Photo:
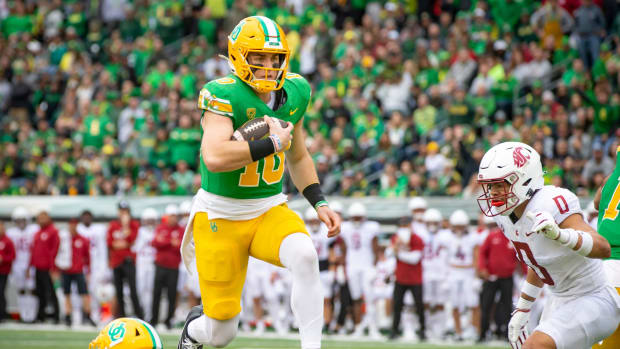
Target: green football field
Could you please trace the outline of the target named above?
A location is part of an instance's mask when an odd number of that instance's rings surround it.
[[[96,336],[96,332],[33,330],[7,329],[0,329],[0,349],[37,349],[41,348],[54,349],[83,349],[88,347],[88,343]],[[436,349],[459,348],[467,349],[486,348],[509,348],[505,346],[482,346],[417,344],[394,342],[351,341],[337,340],[324,340],[323,349],[344,349],[348,348],[363,349],[401,348],[422,349]],[[285,339],[246,337],[238,337],[227,348],[237,349],[288,348],[295,349],[300,347],[298,341]],[[166,335],[162,336],[165,349],[177,349],[178,335]]]

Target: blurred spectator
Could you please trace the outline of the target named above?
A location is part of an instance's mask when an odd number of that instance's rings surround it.
[[[589,188],[592,188],[592,180],[595,173],[600,173],[607,174],[612,172],[614,167],[614,162],[603,152],[603,147],[599,142],[593,144],[592,151],[592,157],[585,163],[582,175],[582,180],[584,185]]]
[[[144,319],[143,310],[140,304],[136,288],[135,252],[132,251],[132,247],[137,237],[138,230],[140,225],[138,221],[132,219],[128,202],[124,201],[120,201],[118,205],[118,219],[109,223],[107,234],[107,243],[109,250],[109,264],[113,271],[114,284],[116,292],[117,308],[117,317],[126,317],[124,298],[124,281],[128,284],[130,291],[134,314],[139,318]]]
[[[159,322],[159,310],[161,294],[164,287],[167,291],[168,311],[164,323],[168,329],[172,329],[172,321],[176,307],[177,285],[179,274],[179,265],[181,262],[180,247],[184,232],[184,228],[179,225],[178,219],[179,211],[176,205],[171,204],[165,207],[164,218],[165,222],[157,226],[152,244],[156,251],[155,262],[155,273],[152,309],[152,317],[149,322],[154,326]]]
[[[313,101],[304,115],[310,153],[316,161],[327,153],[328,162],[321,164],[323,190],[330,194],[399,196],[400,175],[396,175],[397,187],[375,179],[392,177],[385,173],[385,163],[393,162],[398,169],[406,159],[418,168],[427,158],[423,145],[433,140],[455,166],[446,166],[436,181],[408,173],[414,192],[452,195],[467,184],[472,173],[462,152],[484,151],[500,141],[517,140],[542,147],[544,167],[556,168],[555,176],[569,182],[568,176],[557,176],[558,171],[581,172],[591,150],[587,142],[597,140],[607,149],[614,141],[620,120],[617,76],[620,58],[619,22],[615,3],[586,1],[496,1],[469,4],[449,1],[433,7],[426,3],[417,8],[396,2],[381,4],[356,1],[349,5],[268,1],[150,2],[106,1],[94,8],[80,1],[67,4],[58,0],[26,3],[21,0],[0,9],[6,15],[0,25],[3,54],[0,64],[0,147],[0,195],[162,195],[188,195],[190,173],[197,171],[201,116],[194,105],[202,84],[230,73],[225,54],[229,31],[243,15],[272,15],[287,32],[291,49],[289,71],[305,75],[313,89]],[[458,125],[468,126],[458,158],[451,155],[451,129]],[[570,160],[556,163],[553,152],[558,138],[568,138]],[[178,161],[185,160],[188,170],[182,177],[175,173]],[[568,132],[561,137],[555,128],[568,121]],[[582,183],[576,183],[576,191],[583,195],[589,191]],[[363,162],[363,166],[353,169],[354,176],[343,176],[344,172]],[[300,13],[292,16],[287,9],[290,4]]]
[[[575,18],[575,29],[578,36],[578,44],[580,57],[588,68],[592,68],[595,60],[599,58],[600,37],[604,36],[604,31],[606,26],[604,17],[600,8],[594,4],[592,0],[583,0],[581,5],[574,14]]]
[[[55,273],[55,259],[59,248],[60,242],[59,234],[50,217],[46,210],[41,210],[37,216],[37,222],[40,229],[35,235],[32,245],[31,260],[30,264],[35,268],[35,279],[37,296],[39,301],[38,310],[37,321],[44,322],[47,316],[46,310],[49,300],[53,308],[52,318],[57,325],[60,320],[59,307],[58,300],[54,288],[51,273]]]
[[[91,310],[90,298],[86,284],[86,280],[84,276],[86,272],[85,270],[90,268],[90,244],[88,239],[78,233],[78,219],[71,219],[68,226],[71,251],[71,263],[69,268],[62,270],[62,285],[65,296],[65,323],[68,327],[72,325],[72,315],[73,311],[71,297],[71,286],[75,283],[82,300],[82,322],[92,326],[97,326],[91,317]]]
[[[15,248],[13,243],[6,233],[4,222],[0,221],[0,322],[4,321],[7,318],[5,290],[9,274],[11,270],[12,264],[16,256]]]

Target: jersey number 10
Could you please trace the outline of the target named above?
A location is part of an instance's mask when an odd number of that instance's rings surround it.
[[[271,155],[264,158],[264,162],[262,174],[262,178],[264,182],[270,185],[275,184],[281,181],[284,171],[284,166],[285,156],[283,152]],[[244,172],[240,174],[239,183],[239,187],[255,187],[259,186],[261,175],[258,170],[259,161],[255,161],[244,168]],[[275,157],[278,156],[279,162],[276,168]]]

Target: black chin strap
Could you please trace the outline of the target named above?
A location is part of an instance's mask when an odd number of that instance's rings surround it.
[[[275,111],[279,109],[282,105],[284,105],[287,100],[287,95],[284,89],[285,88],[278,89],[280,90],[275,91],[275,101],[273,106],[273,110]]]

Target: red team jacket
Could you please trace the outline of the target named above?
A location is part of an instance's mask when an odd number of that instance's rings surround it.
[[[43,227],[35,234],[31,249],[31,260],[30,265],[34,266],[36,269],[41,270],[48,271],[55,268],[55,260],[60,244],[60,238],[57,230],[53,224],[50,224],[45,227]]]
[[[498,228],[491,231],[479,249],[478,266],[478,270],[487,270],[490,275],[500,278],[504,278],[511,277],[516,268],[518,260],[511,244],[499,228]]]
[[[13,243],[11,239],[4,233],[0,238],[0,275],[6,275],[10,273],[12,265],[12,263],[16,256],[15,248]]]
[[[184,228],[179,225],[172,227],[162,222],[156,229],[152,242],[152,246],[156,249],[155,263],[162,267],[173,269],[178,268],[181,261],[180,246],[184,232]],[[175,243],[172,242],[176,239]]]
[[[422,258],[416,265],[409,264],[397,259],[396,270],[395,272],[396,282],[403,285],[422,285]],[[409,243],[409,251],[419,251],[423,253],[424,247],[424,243],[422,239],[416,234],[412,233]]]
[[[117,268],[126,258],[130,258],[135,262],[136,254],[130,249],[137,237],[138,231],[140,225],[137,220],[131,220],[130,225],[129,223],[130,232],[128,236],[124,236],[121,230],[121,225],[119,220],[110,222],[107,234],[107,243],[109,250],[109,262],[110,268]],[[128,247],[121,249],[114,249],[111,244],[116,240],[123,240],[128,242]]]
[[[89,240],[79,234],[74,235],[72,238],[72,263],[70,268],[62,271],[67,274],[79,274],[84,272],[84,267],[90,267],[90,261]]]

